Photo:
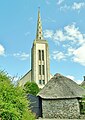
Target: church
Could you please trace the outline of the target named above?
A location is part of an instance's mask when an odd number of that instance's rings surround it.
[[[31,51],[31,70],[29,71],[20,79],[19,84],[21,86],[23,86],[27,81],[31,81],[29,82],[33,81],[40,87],[38,88],[43,88],[52,77],[52,75],[50,73],[50,65],[49,52],[49,48],[47,40],[46,41],[43,37],[42,25],[40,13],[40,9],[39,8],[38,13],[37,28],[36,37],[33,43]]]
[[[28,100],[29,98],[32,108],[31,107],[32,111],[33,112],[35,113],[37,117],[48,118],[67,119],[85,119],[84,109],[85,107],[84,101],[81,99],[84,97],[85,93],[85,89],[80,86],[72,80],[58,73],[53,76],[50,73],[50,65],[49,52],[49,48],[47,40],[46,41],[43,37],[42,24],[40,14],[40,10],[38,10],[38,14],[37,27],[36,37],[33,43],[31,51],[31,70],[26,73],[20,80],[19,82],[19,86],[24,86],[24,84],[28,81],[32,82],[33,81],[40,87],[38,88],[42,88],[38,94],[36,95],[38,96],[34,96],[30,94],[28,96]],[[84,78],[84,85],[85,83],[85,76]]]

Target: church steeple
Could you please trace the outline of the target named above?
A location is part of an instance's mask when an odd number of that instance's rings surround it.
[[[40,7],[38,11],[38,16],[37,27],[36,40],[43,40],[42,25],[40,14]]]
[[[32,48],[31,51],[31,70],[22,77],[19,83],[21,87],[21,85],[25,86],[23,85],[28,81],[32,82],[33,81],[40,87],[38,88],[43,88],[47,83],[50,79],[50,68],[49,53],[49,48],[48,43],[44,38],[43,40],[42,27],[40,13],[40,8],[38,11],[38,15],[37,26],[36,37],[34,41],[33,42]]]

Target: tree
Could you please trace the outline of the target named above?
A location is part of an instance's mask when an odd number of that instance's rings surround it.
[[[38,86],[35,82],[28,82],[24,85],[24,89],[27,94],[29,94],[29,93],[34,95],[38,95],[37,94],[39,91],[40,90]]]
[[[31,112],[29,108],[28,110],[28,105],[29,105],[28,101],[26,97],[26,95],[22,88],[18,87],[19,86],[14,86],[11,81],[11,78],[4,72],[0,71],[0,118],[3,120],[34,120],[34,116]]]

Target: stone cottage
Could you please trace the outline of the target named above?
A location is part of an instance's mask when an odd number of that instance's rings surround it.
[[[38,94],[40,100],[41,106],[42,117],[45,118],[49,118],[66,119],[76,119],[80,118],[80,113],[81,109],[80,105],[80,101],[83,96],[84,94],[85,96],[85,89],[82,88],[76,83],[72,80],[62,75],[58,74],[57,74],[52,78],[51,79],[45,86]]]

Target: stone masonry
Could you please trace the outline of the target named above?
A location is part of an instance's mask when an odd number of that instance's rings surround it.
[[[43,98],[42,103],[42,112],[43,118],[50,118],[65,119],[78,119],[80,115],[79,103],[77,99],[65,99],[57,100],[59,99],[55,100],[44,100]]]

